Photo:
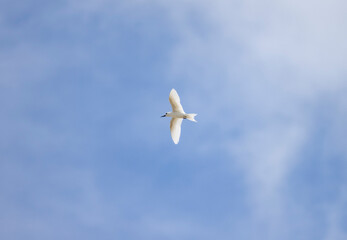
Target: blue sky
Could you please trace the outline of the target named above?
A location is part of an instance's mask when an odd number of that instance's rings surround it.
[[[0,4],[0,239],[7,239],[201,239],[290,239],[347,240],[347,63],[346,2],[341,0],[324,1],[268,0],[263,1],[189,0],[168,1],[150,0],[25,1],[20,2],[3,0]],[[197,124],[184,120],[180,143],[176,146],[171,140],[168,120],[159,117],[170,109],[168,94],[173,87],[177,90],[186,111],[198,113]]]

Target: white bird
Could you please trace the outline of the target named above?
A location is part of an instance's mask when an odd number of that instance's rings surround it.
[[[183,119],[187,119],[191,121],[198,122],[193,118],[198,114],[192,113],[194,114],[186,114],[183,109],[182,105],[180,103],[180,99],[175,89],[172,89],[169,96],[169,100],[172,107],[172,112],[168,112],[166,113],[162,116],[160,117],[171,117],[170,126],[171,134],[174,144],[178,144],[180,138],[181,130],[181,122],[182,124]]]

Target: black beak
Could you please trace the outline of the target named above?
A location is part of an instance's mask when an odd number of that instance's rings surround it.
[[[160,117],[165,117],[167,115],[164,115]]]

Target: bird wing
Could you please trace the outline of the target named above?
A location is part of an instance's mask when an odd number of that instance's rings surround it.
[[[170,122],[170,126],[171,134],[173,140],[175,144],[178,144],[180,138],[181,130],[181,124],[183,120],[182,118],[172,118]]]
[[[182,105],[180,103],[180,99],[175,89],[172,89],[169,96],[169,100],[173,110],[173,112],[180,112],[184,113],[184,111]]]

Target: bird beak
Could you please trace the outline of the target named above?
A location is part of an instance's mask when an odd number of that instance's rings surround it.
[[[167,115],[164,115],[160,117],[165,117]]]

